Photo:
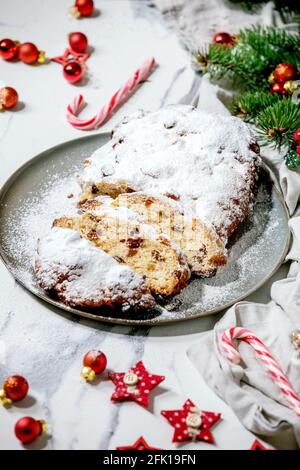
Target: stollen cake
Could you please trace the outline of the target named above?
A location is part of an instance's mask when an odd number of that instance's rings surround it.
[[[153,194],[162,195],[178,200],[188,209],[193,211],[198,218],[210,226],[214,227],[225,243],[236,228],[251,211],[253,199],[253,194],[259,166],[259,149],[250,127],[238,118],[207,113],[185,105],[167,107],[151,113],[141,111],[125,119],[113,130],[111,140],[95,152],[85,163],[85,167],[80,179],[82,190],[81,202],[99,195],[107,195],[115,198],[120,194],[141,191]]]
[[[79,178],[82,192],[78,201],[78,215],[66,215],[55,220],[49,235],[39,240],[35,264],[37,280],[40,286],[70,306],[88,309],[106,308],[122,310],[128,316],[132,310],[151,309],[160,297],[172,297],[186,287],[192,274],[205,277],[214,275],[219,266],[226,264],[227,258],[226,245],[233,232],[252,210],[255,188],[260,166],[259,148],[249,126],[237,118],[206,113],[189,106],[177,105],[150,112],[140,111],[125,119],[113,130],[110,141],[85,161],[83,171]]]
[[[165,236],[156,232],[153,227],[142,222],[134,212],[124,207],[112,207],[103,205],[92,213],[86,212],[79,216],[69,217],[63,217],[54,221],[54,226],[67,228],[77,231],[81,236],[113,257],[117,262],[126,264],[136,273],[144,277],[148,287],[153,294],[164,296],[171,296],[180,292],[187,284],[190,278],[190,270],[185,256],[178,246],[173,243]]]
[[[78,307],[88,309],[107,307],[112,310],[119,309],[124,313],[130,310],[148,309],[154,307],[154,300],[143,278],[134,272],[127,266],[116,261],[102,250],[83,238],[75,230],[57,227],[53,227],[50,233],[39,241],[35,263],[35,268],[38,284],[51,294],[57,295],[60,300],[72,307]]]

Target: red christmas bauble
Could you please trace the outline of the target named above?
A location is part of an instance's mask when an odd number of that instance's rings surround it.
[[[294,133],[293,135],[294,139],[296,142],[300,142],[300,129],[297,129]]]
[[[92,369],[96,374],[100,374],[101,373],[105,370],[107,363],[107,359],[105,355],[102,351],[96,350],[92,350],[85,354],[85,355],[83,359],[83,365]]]
[[[229,33],[225,32],[219,32],[218,34],[217,32],[213,38],[213,42],[216,44],[222,44],[229,45],[233,44],[233,38]]]
[[[63,74],[66,79],[72,84],[77,82],[80,81],[84,74],[84,70],[80,63],[76,61],[69,61],[63,68]]]
[[[69,38],[69,43],[72,50],[79,53],[83,52],[87,49],[88,45],[88,40],[85,34],[84,34],[80,32],[76,32],[74,33],[70,33]]]
[[[299,156],[300,156],[300,143],[297,147],[296,151]]]
[[[37,48],[33,43],[27,42],[28,43],[24,43],[19,46],[19,56],[20,60],[27,64],[31,64],[36,63],[39,57],[39,51]]]
[[[17,375],[13,375],[15,376],[11,376],[6,379],[3,385],[3,389],[7,398],[8,398],[14,402],[19,401],[26,397],[27,394],[29,389],[29,385],[27,381],[24,377]]]
[[[16,422],[15,429],[15,435],[24,445],[33,441],[41,434],[43,429],[41,422],[31,417],[23,417]]]
[[[295,66],[291,64],[287,63],[278,64],[273,73],[275,81],[278,82],[283,83],[290,80],[294,80],[296,78],[297,74],[297,70]]]
[[[272,84],[270,88],[270,92],[274,94],[276,93],[277,94],[283,95],[287,94],[287,92],[284,87],[284,83],[279,83],[275,82],[277,83]]]
[[[5,109],[9,109],[14,107],[18,102],[18,94],[16,90],[14,88],[10,87],[5,87],[0,89],[0,107],[2,107]]]
[[[90,16],[93,12],[94,8],[94,4],[93,0],[76,0],[75,5],[81,16],[86,17]]]
[[[18,54],[18,46],[15,42],[10,39],[2,39],[0,42],[0,55],[3,59],[8,60],[10,60],[16,58]]]

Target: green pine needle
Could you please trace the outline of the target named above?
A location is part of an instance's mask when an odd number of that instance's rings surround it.
[[[263,143],[268,144],[275,144],[276,147],[280,147],[293,141],[293,135],[296,130],[300,128],[300,104],[293,102],[291,98],[283,99],[261,111],[260,112],[255,120],[255,124],[258,130],[258,135]]]
[[[249,91],[251,92],[246,92],[234,98],[229,105],[229,108],[232,114],[242,117],[249,122],[253,121],[259,112],[276,103],[280,101],[283,98],[277,94],[272,94],[269,92],[259,91],[253,92]]]

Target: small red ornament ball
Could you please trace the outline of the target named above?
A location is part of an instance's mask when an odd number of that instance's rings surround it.
[[[94,8],[94,4],[93,0],[76,0],[75,5],[81,16],[86,17],[90,16],[93,12]]]
[[[278,65],[277,66],[273,73],[275,81],[278,82],[283,83],[290,80],[294,80],[296,78],[297,74],[297,70],[295,66],[289,63],[283,63]]]
[[[80,81],[83,76],[84,72],[84,70],[80,63],[76,61],[70,61],[64,66],[63,70],[63,74],[66,79],[72,84]]]
[[[8,60],[10,60],[16,58],[18,54],[18,46],[15,42],[10,39],[2,39],[0,42],[0,55],[3,59]]]
[[[233,42],[233,38],[229,33],[225,32],[219,32],[218,34],[217,32],[213,38],[213,42],[216,44],[224,44],[231,45]]]
[[[88,45],[88,40],[85,34],[84,34],[80,32],[73,32],[75,33],[70,33],[69,38],[69,43],[72,50],[79,53],[83,52],[87,49]]]
[[[287,92],[284,87],[284,83],[279,83],[275,82],[277,83],[272,84],[270,88],[270,92],[274,94],[276,93],[277,94],[283,95],[287,94]]]
[[[2,107],[5,109],[9,109],[15,107],[18,102],[18,94],[16,90],[14,88],[10,87],[5,87],[0,89],[0,107]]]
[[[3,385],[3,389],[7,398],[8,398],[14,402],[19,401],[26,397],[27,394],[29,389],[29,385],[27,381],[24,377],[17,375],[13,375],[15,376],[11,376],[6,379]]]
[[[92,350],[85,354],[85,355],[83,359],[83,365],[90,368],[97,374],[98,374],[102,373],[105,369],[107,364],[107,360],[106,356],[102,351],[96,350]]]
[[[300,143],[297,147],[296,151],[299,156],[300,156]]]
[[[15,434],[18,439],[24,444],[30,443],[36,439],[41,434],[43,429],[41,422],[31,417],[23,417],[16,422],[15,429]]]
[[[24,43],[19,46],[19,56],[20,60],[27,64],[31,64],[36,63],[39,57],[39,51],[35,45],[33,43],[27,42],[28,43]]]
[[[293,135],[294,139],[296,142],[300,142],[300,129],[297,129],[294,133]]]

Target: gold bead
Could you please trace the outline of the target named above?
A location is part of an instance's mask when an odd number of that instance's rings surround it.
[[[94,371],[89,367],[83,367],[80,374],[83,379],[89,382],[91,382],[95,379],[96,375]]]
[[[78,19],[82,16],[81,15],[77,7],[75,6],[71,6],[73,7],[70,7],[69,11],[72,16],[76,19]]]
[[[46,63],[47,59],[46,58],[45,51],[39,51],[39,56],[37,60],[37,61],[39,64],[43,64]]]
[[[7,406],[7,407],[11,405],[12,404],[12,400],[8,398],[7,397],[5,392],[4,389],[0,389],[0,401],[3,406]]]
[[[284,88],[289,94],[293,94],[298,88],[298,86],[297,82],[293,80],[290,80],[284,83]]]
[[[275,79],[273,71],[269,76],[268,79],[268,81],[270,84],[274,84],[275,83]]]
[[[291,340],[293,345],[295,348],[296,349],[300,349],[300,330],[295,330],[297,331],[292,332],[291,336]]]
[[[41,434],[44,433],[42,434],[46,434],[48,429],[48,426],[46,420],[42,419],[40,420],[38,420],[41,425]]]

